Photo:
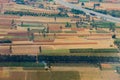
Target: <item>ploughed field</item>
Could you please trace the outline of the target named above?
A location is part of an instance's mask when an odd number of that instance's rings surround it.
[[[26,70],[21,71],[17,70],[19,71],[2,71],[1,73],[0,80],[61,80],[61,78],[65,80],[80,80],[79,73],[80,72],[74,71],[50,71],[52,72],[44,71],[34,70],[30,70],[26,71]]]
[[[116,66],[119,66],[119,64],[104,64],[106,63],[102,64],[102,70],[98,69],[100,68],[98,67],[93,64],[77,64],[79,66],[76,66],[76,64],[71,64],[69,66],[69,64],[65,66],[63,64],[59,64],[62,66],[52,66],[50,70],[46,71],[47,70],[37,68],[35,67],[30,67],[32,68],[28,67],[1,67],[0,70],[0,80],[34,80],[32,79],[37,80],[62,80],[60,79],[67,80],[104,80],[108,79],[111,80],[115,79],[113,80],[118,80],[120,79],[120,75],[116,72]]]

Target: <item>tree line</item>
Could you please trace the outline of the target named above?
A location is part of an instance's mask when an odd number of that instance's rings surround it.
[[[99,63],[106,62],[120,62],[120,58],[118,57],[106,57],[92,56],[77,56],[71,55],[59,56],[41,55],[36,56],[30,55],[0,55],[0,62],[35,62],[39,61],[40,62],[44,61],[50,63],[84,63],[82,62],[91,63],[98,63],[101,62]]]
[[[42,16],[53,17],[57,16],[55,17],[68,17],[68,15],[66,14],[62,14],[60,13],[56,14],[52,14],[42,13],[38,13],[26,11],[22,12],[24,11],[5,11],[4,14],[14,15],[23,16]]]

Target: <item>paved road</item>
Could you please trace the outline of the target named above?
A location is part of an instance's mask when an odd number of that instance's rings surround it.
[[[75,6],[77,5],[71,4],[70,3],[63,1],[65,0],[54,0],[60,4],[65,6],[66,7],[72,8],[77,10],[81,10],[85,12],[86,13],[90,13],[94,14],[99,17],[102,18],[106,19],[106,20],[111,22],[120,23],[120,18],[113,17],[109,15],[102,14],[97,12],[95,12],[91,10],[85,9],[80,6]]]

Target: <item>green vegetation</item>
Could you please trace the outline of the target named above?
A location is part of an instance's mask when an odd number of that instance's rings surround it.
[[[94,57],[92,56],[99,57],[117,57],[118,56],[117,53],[106,53],[108,54],[102,53],[78,53],[80,54],[76,53],[73,54],[69,53],[43,53],[39,55],[41,55],[54,56],[89,56]]]
[[[72,28],[71,23],[67,22],[65,26],[67,28],[71,28],[71,26]]]
[[[18,4],[24,4],[24,0],[16,0],[14,1]]]
[[[77,31],[63,31],[66,33],[77,33]]]
[[[118,53],[118,50],[116,49],[94,49],[90,48],[88,49],[70,49],[70,53]]]
[[[0,62],[0,67],[44,67],[44,64],[40,63],[30,62]]]
[[[110,32],[102,30],[97,30],[96,33],[110,33]]]
[[[23,16],[41,16],[54,17],[54,16],[59,17],[68,17],[68,15],[66,14],[59,14],[61,13],[56,14],[52,14],[42,13],[38,13],[27,11],[5,11],[4,14],[14,15]]]
[[[98,22],[90,23],[98,27],[99,28],[108,28],[112,30],[112,29],[116,27],[115,23],[111,22],[105,22],[107,21],[102,22],[104,21],[100,21]]]
[[[100,57],[98,56],[105,57],[111,57],[109,56],[113,57],[117,57],[118,56],[117,53],[116,49],[95,49],[97,50],[93,49],[77,49],[79,50],[74,49],[75,50],[71,49],[75,52],[71,53],[69,52],[72,50],[67,49],[63,49],[59,50],[60,49],[56,50],[42,50],[42,53],[39,55],[43,55],[54,56],[94,56],[98,57],[96,56]],[[103,50],[103,51],[102,52],[102,50]],[[110,50],[110,51],[109,52],[109,50]],[[79,54],[78,52],[79,51]],[[107,52],[107,53],[106,54],[106,52]]]
[[[79,2],[89,2],[89,0],[79,0]]]
[[[109,10],[111,11],[107,10],[101,10],[103,9],[99,10],[98,10],[94,8],[94,9],[86,7],[86,9],[95,11],[103,14],[107,14],[110,15],[114,17],[120,17],[120,10]]]
[[[29,24],[24,24],[20,27],[41,27],[43,25],[39,25]]]
[[[74,9],[71,9],[71,13],[76,14],[86,14],[82,11]]]
[[[23,70],[43,70],[44,68],[44,66],[40,67],[42,66],[38,67],[23,67]]]
[[[12,41],[10,40],[0,40],[0,43],[12,43]]]
[[[67,49],[60,49],[56,50],[42,50],[42,53],[45,54],[64,54],[69,53],[69,50]]]
[[[112,10],[107,13],[115,17],[120,17],[120,11],[118,10]]]
[[[120,74],[120,67],[116,67],[117,72]]]
[[[49,31],[49,33],[62,33],[62,31],[60,30],[56,31]]]
[[[5,38],[11,39],[15,38],[24,39],[25,37],[25,39],[29,37],[27,36],[5,36]]]

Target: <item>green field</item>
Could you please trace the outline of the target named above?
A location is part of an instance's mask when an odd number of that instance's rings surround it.
[[[107,51],[107,49],[96,49],[96,51],[94,50],[94,51],[91,51],[91,49],[89,50],[88,49],[82,49],[80,50],[82,52],[78,53],[77,51],[76,53],[70,53],[70,50],[69,49],[57,49],[57,50],[42,50],[42,53],[40,53],[40,55],[63,56],[67,55],[68,56],[68,55],[71,56],[71,55],[75,55],[75,56],[101,56],[101,57],[117,57],[118,55],[116,49],[110,49],[111,52],[109,52],[109,48],[108,51]],[[105,51],[104,53],[103,51]],[[106,51],[108,52],[106,53]],[[89,51],[90,51],[90,52]],[[102,51],[102,52],[101,52]]]
[[[42,53],[45,54],[57,54],[55,53],[59,54],[63,54],[70,53],[69,50],[70,49],[58,49],[56,50],[42,50]]]
[[[18,62],[20,63],[16,62],[0,62],[0,67],[39,67],[43,68],[44,66],[45,65],[41,63],[29,62]]]

